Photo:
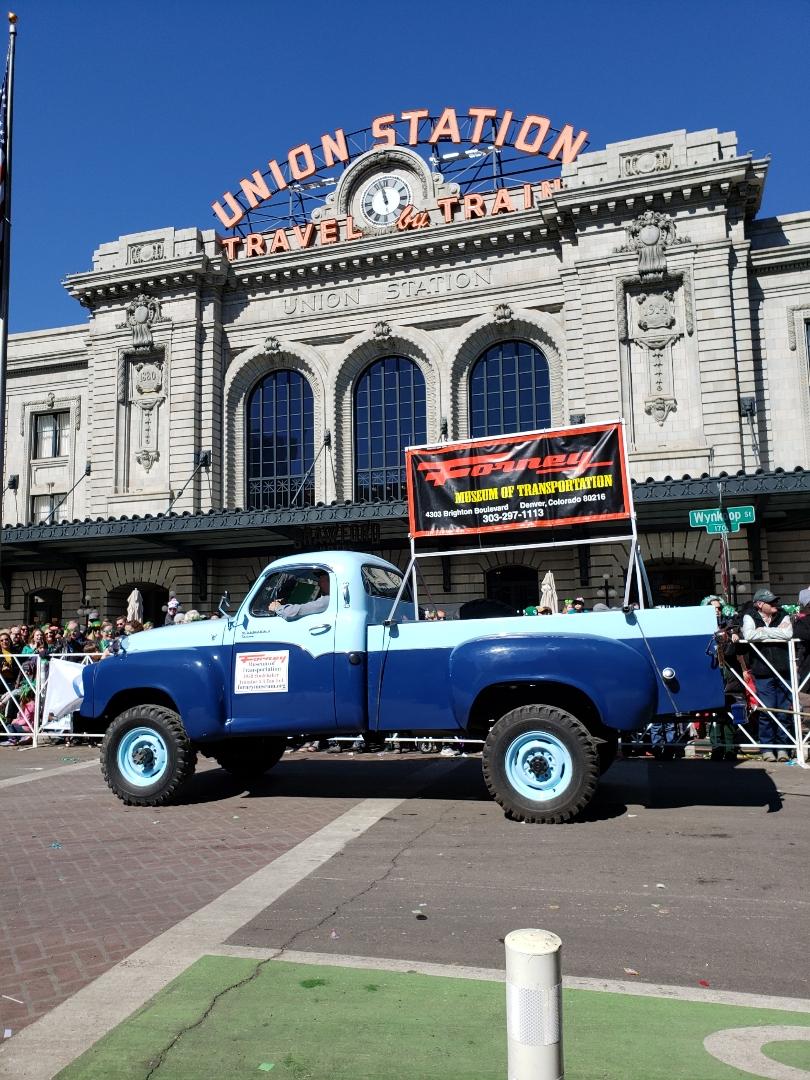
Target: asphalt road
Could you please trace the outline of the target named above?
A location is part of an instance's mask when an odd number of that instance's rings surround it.
[[[804,951],[809,903],[807,896],[809,770],[750,762],[735,767],[702,760],[618,762],[606,775],[586,820],[561,827],[510,823],[484,790],[478,759],[289,754],[264,780],[247,792],[211,763],[204,763],[178,805],[155,810],[124,807],[104,786],[91,747],[56,747],[0,753],[0,784],[7,828],[0,902],[10,916],[0,933],[0,1023],[16,1033],[189,915],[261,869],[299,845],[352,808],[385,799],[402,801],[230,937],[230,943],[253,947],[284,946],[299,951],[502,968],[504,934],[520,926],[540,926],[562,936],[565,975],[693,986],[809,998]]]
[[[446,770],[422,794],[399,807],[232,937],[233,944],[493,967],[503,966],[503,935],[521,926],[538,926],[558,933],[564,944],[564,973],[581,977],[627,979],[629,968],[645,981],[781,995],[808,996],[805,949],[810,902],[806,893],[810,771],[751,762],[736,767],[702,760],[661,763],[638,760],[616,763],[605,777],[587,819],[564,826],[523,825],[508,821],[486,795],[477,759],[448,760]],[[382,763],[375,760],[320,759],[285,763],[274,780],[287,796],[317,792],[325,798],[368,792]],[[386,794],[395,795],[414,765],[413,761],[386,762]]]

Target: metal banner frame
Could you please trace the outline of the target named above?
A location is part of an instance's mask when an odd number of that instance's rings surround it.
[[[632,487],[629,476],[629,464],[624,419],[603,421],[604,426],[616,425],[620,429],[621,461],[622,474],[625,480],[625,492],[630,532],[608,536],[504,545],[481,546],[435,551],[416,551],[416,539],[409,535],[411,556],[403,581],[392,608],[392,615],[400,601],[405,582],[410,578],[416,617],[419,618],[418,588],[416,569],[418,559],[510,551],[622,543],[631,542],[624,592],[624,606],[628,607],[634,572],[636,580],[640,609],[645,608],[645,589],[652,605],[651,591],[641,557]],[[595,425],[577,425],[566,427],[554,427],[531,432],[515,432],[463,440],[463,446],[485,443],[500,439],[541,437],[550,433],[575,432],[579,426],[591,428]],[[446,448],[455,444],[449,443],[431,443],[408,447],[406,451]],[[409,482],[409,471],[405,477]],[[409,497],[409,517],[411,501]]]

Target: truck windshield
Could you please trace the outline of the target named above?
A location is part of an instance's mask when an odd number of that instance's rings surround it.
[[[270,616],[269,604],[277,599],[284,604],[304,604],[316,599],[320,594],[318,576],[324,573],[322,569],[309,567],[275,572],[268,575],[251,600],[249,611],[253,617]]]

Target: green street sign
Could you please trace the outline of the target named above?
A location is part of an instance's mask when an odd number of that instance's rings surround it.
[[[730,532],[738,532],[741,525],[755,523],[755,510],[753,506],[738,506],[723,508],[690,510],[689,515],[690,527],[699,528],[705,528],[708,534],[720,534]]]

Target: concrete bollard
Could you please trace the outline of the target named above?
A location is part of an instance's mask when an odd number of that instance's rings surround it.
[[[538,929],[523,929],[510,932],[505,939],[506,967],[506,997],[508,1052],[508,1080],[564,1080],[562,1028],[561,973],[561,939],[553,933]]]

